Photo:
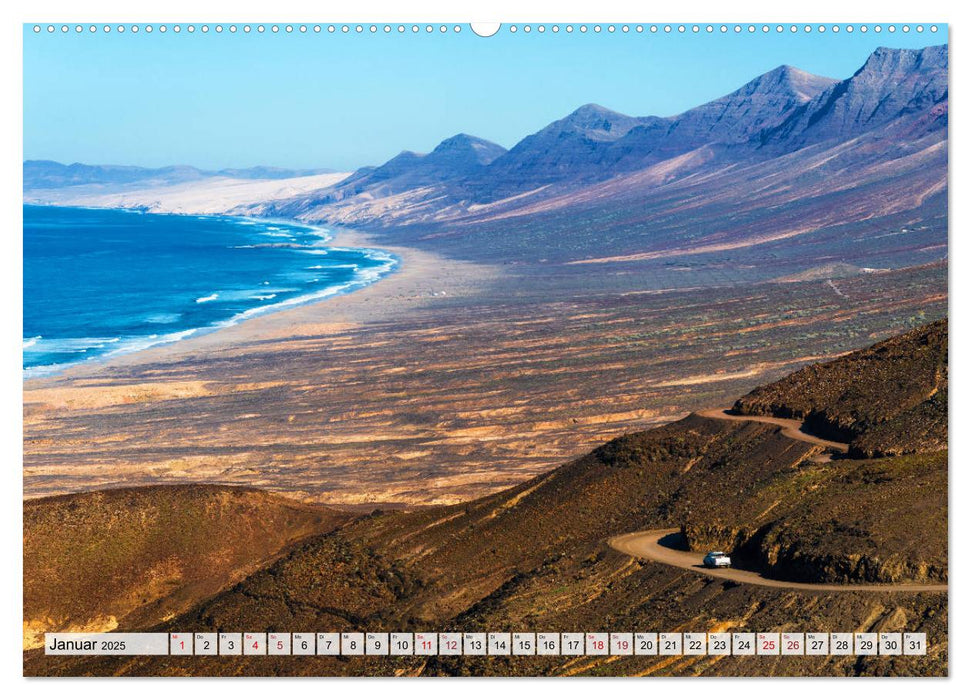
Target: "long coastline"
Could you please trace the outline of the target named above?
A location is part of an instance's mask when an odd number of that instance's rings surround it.
[[[84,370],[115,365],[114,361],[123,357],[140,356],[149,349],[170,348],[189,339],[196,339],[254,319],[302,306],[310,305],[359,290],[394,272],[401,264],[401,257],[370,244],[357,246],[347,243],[336,243],[334,231],[316,224],[295,220],[232,214],[219,212],[188,212],[161,210],[149,214],[204,219],[214,218],[235,220],[240,224],[250,224],[266,227],[281,226],[310,232],[324,249],[356,251],[380,266],[366,268],[350,280],[315,290],[304,290],[303,295],[282,299],[272,304],[252,307],[204,325],[179,329],[156,336],[152,335],[132,337],[112,351],[59,365],[32,365],[24,368],[23,379],[25,383],[38,378],[83,374]],[[61,205],[52,206],[94,211],[112,211],[142,213],[139,209],[134,210],[122,207]],[[196,301],[215,299],[217,294]],[[78,329],[82,337],[86,337],[85,329]],[[42,337],[31,338],[31,344]],[[24,348],[29,347],[25,340]]]
[[[436,296],[457,296],[469,293],[481,284],[494,279],[499,275],[499,268],[459,261],[418,249],[378,242],[371,233],[335,227],[323,235],[329,248],[371,249],[393,257],[396,265],[372,282],[356,285],[350,289],[302,303],[260,312],[229,324],[200,329],[181,339],[119,354],[99,357],[67,367],[54,374],[32,377],[24,379],[24,392],[48,387],[72,380],[110,374],[113,369],[160,362],[174,363],[183,358],[209,353],[238,353],[245,344],[271,340],[279,342],[393,316]],[[313,226],[304,222],[286,222],[304,226]]]

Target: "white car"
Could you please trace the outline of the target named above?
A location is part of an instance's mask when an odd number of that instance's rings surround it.
[[[714,568],[731,567],[731,558],[722,551],[713,551],[706,554],[703,560],[704,565],[708,568]]]

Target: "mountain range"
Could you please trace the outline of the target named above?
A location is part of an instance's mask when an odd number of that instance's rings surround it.
[[[253,189],[251,195],[227,200],[222,213],[276,217],[365,228],[389,242],[429,248],[469,260],[510,263],[551,262],[641,263],[662,258],[672,264],[765,267],[766,279],[800,272],[805,268],[779,267],[777,261],[841,262],[859,267],[898,267],[940,260],[946,249],[948,82],[948,46],[933,46],[921,49],[878,48],[852,76],[838,81],[784,65],[757,77],[731,93],[677,115],[633,117],[590,103],[528,136],[509,149],[465,133],[446,139],[427,155],[405,151],[381,165],[292,188]],[[194,169],[169,168],[153,171],[107,166],[61,165],[32,161],[25,163],[25,201],[86,206],[133,206],[155,211],[193,212],[191,204],[167,209],[155,183],[206,175]],[[284,177],[283,172],[258,169],[236,173],[236,177]],[[125,190],[125,198],[109,197],[112,188]]]
[[[629,194],[645,196],[663,186],[717,174],[725,170],[775,161],[780,174],[790,178],[818,165],[812,156],[827,148],[851,149],[858,160],[894,159],[947,139],[948,91],[948,58],[946,45],[916,50],[878,48],[855,74],[843,81],[818,76],[784,65],[750,81],[732,93],[672,117],[630,117],[590,103],[524,139],[509,150],[466,135],[452,136],[426,157],[406,152],[377,168],[364,168],[334,187],[272,206],[277,213],[327,221],[381,225],[475,220],[499,211],[516,212],[528,202],[548,201],[558,208],[573,202],[553,200],[569,193],[579,200],[592,185],[623,177],[608,199]],[[390,195],[405,206],[387,207],[378,203]],[[797,163],[780,160],[809,149]],[[655,177],[632,179],[633,174],[651,172]]]

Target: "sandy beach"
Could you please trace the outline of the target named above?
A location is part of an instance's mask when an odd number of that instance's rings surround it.
[[[499,278],[499,267],[461,262],[416,249],[376,243],[373,237],[361,232],[341,229],[333,232],[328,247],[377,248],[397,256],[399,264],[394,271],[364,288],[288,309],[256,316],[232,326],[208,330],[176,342],[99,360],[94,360],[68,368],[54,377],[29,379],[24,383],[25,398],[36,390],[49,389],[62,385],[65,381],[113,373],[114,369],[163,361],[170,362],[210,353],[245,353],[248,344],[303,337],[344,330],[366,323],[394,317],[420,306],[428,300],[437,297],[457,297],[473,295],[483,286]]]

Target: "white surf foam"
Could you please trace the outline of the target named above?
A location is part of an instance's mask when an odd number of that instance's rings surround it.
[[[235,325],[247,319],[303,305],[356,290],[369,285],[391,272],[400,262],[396,256],[380,249],[336,248],[312,247],[302,251],[313,255],[327,255],[330,250],[363,254],[367,258],[380,264],[365,269],[355,264],[324,266],[320,269],[339,268],[355,269],[351,280],[272,304],[266,304],[245,310],[226,320],[201,328],[195,328],[164,334],[154,334],[129,338],[78,338],[47,341],[49,345],[44,346],[45,339],[40,336],[24,339],[25,347],[36,353],[49,352],[72,352],[83,353],[90,349],[102,350],[108,345],[118,344],[108,351],[74,362],[28,367],[23,370],[24,379],[54,374],[84,362],[96,361],[179,341],[203,333]],[[329,230],[305,224],[283,221],[281,225],[296,225],[320,237],[322,244],[332,239]],[[260,294],[249,297],[262,301],[267,301],[293,289],[260,289]],[[268,221],[257,219],[238,219],[237,223],[250,226],[265,225]],[[195,303],[205,303],[221,297],[218,291],[206,296],[197,298]],[[269,286],[269,281],[263,281],[263,286]]]

